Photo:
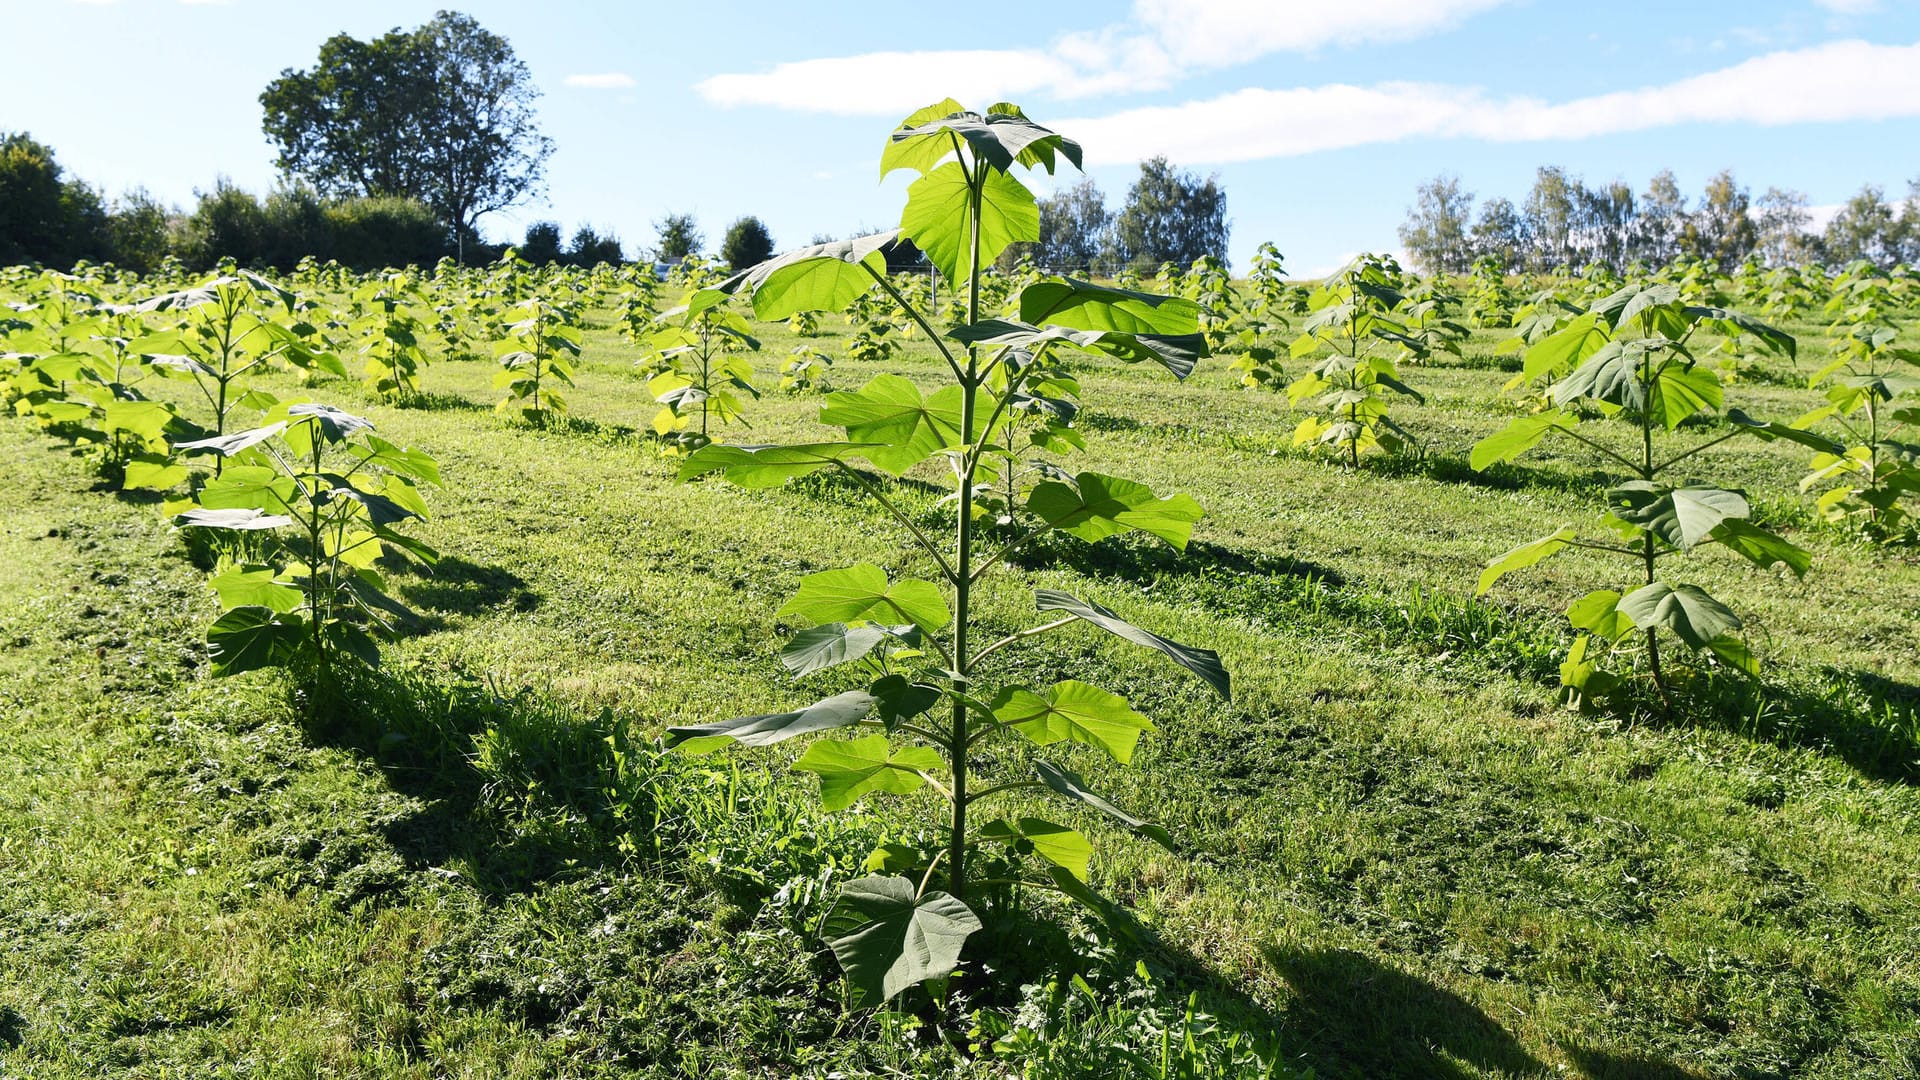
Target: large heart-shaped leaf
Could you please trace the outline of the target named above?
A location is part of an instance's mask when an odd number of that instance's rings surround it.
[[[1057,278],[1036,282],[1023,289],[1019,297],[1020,320],[1034,326],[1055,325],[1084,330],[1107,330],[1130,334],[1185,335],[1199,333],[1200,304],[1188,299],[1104,286],[1069,278]]]
[[[209,583],[219,596],[222,608],[261,607],[282,614],[298,610],[304,600],[303,592],[293,585],[279,581],[273,567],[245,565],[235,567],[212,578]]]
[[[798,593],[778,611],[779,615],[795,614],[819,622],[846,622],[863,619],[904,620],[932,633],[944,627],[951,621],[951,613],[939,588],[930,582],[909,578],[890,583],[885,571],[871,563],[861,563],[854,566],[815,573],[802,578]]]
[[[1030,493],[1026,508],[1057,529],[1084,540],[1093,541],[1131,530],[1145,531],[1184,551],[1193,525],[1204,514],[1198,503],[1184,493],[1158,499],[1145,484],[1085,471],[1070,484],[1056,480],[1043,481]]]
[[[1215,651],[1183,645],[1134,625],[1098,603],[1081,599],[1061,591],[1037,588],[1035,595],[1037,608],[1042,612],[1060,611],[1129,641],[1161,652],[1202,679],[1223,699],[1231,699],[1230,676]]]
[[[287,428],[287,421],[278,421],[261,427],[226,435],[176,444],[174,449],[188,452],[210,450],[225,456],[231,456],[247,448],[258,444],[279,434]]]
[[[846,809],[868,793],[910,794],[927,783],[923,775],[942,769],[945,763],[936,749],[925,746],[907,746],[893,751],[885,734],[876,734],[854,739],[828,739],[814,742],[792,766],[793,771],[813,772],[819,776],[821,804],[828,811]]]
[[[1044,167],[1050,175],[1055,169],[1057,156],[1064,156],[1078,169],[1082,163],[1081,149],[1077,143],[1031,121],[1017,106],[999,102],[982,115],[957,108],[931,116],[924,114],[958,104],[950,100],[918,113],[892,135],[882,159],[882,176],[899,167],[911,167],[924,172],[953,151],[955,137],[968,148],[976,159],[1004,173],[1017,164]]]
[[[224,676],[262,668],[282,665],[298,655],[305,642],[305,623],[298,615],[277,612],[265,606],[243,606],[227,611],[209,627],[207,638],[209,653],[215,675]]]
[[[1730,609],[1698,587],[1690,584],[1670,586],[1662,582],[1653,582],[1627,594],[1619,601],[1619,610],[1643,630],[1666,627],[1693,649],[1705,648],[1715,639],[1742,627],[1742,622]]]
[[[952,975],[967,937],[982,929],[979,919],[963,902],[941,891],[916,897],[916,883],[901,877],[869,877],[847,882],[822,926],[822,934],[840,964],[848,983],[850,1002],[854,1007],[880,1004],[919,983]]]
[[[872,712],[876,699],[864,691],[848,691],[822,700],[801,710],[770,714],[760,714],[704,724],[668,727],[666,743],[692,754],[703,754],[735,741],[745,746],[769,745],[802,735],[846,726],[859,722]]]
[[[935,453],[964,445],[967,441],[962,430],[963,392],[959,386],[947,386],[924,398],[915,383],[899,375],[886,374],[876,377],[859,390],[831,393],[820,413],[821,422],[845,428],[851,441],[869,445],[862,455],[878,467],[898,476]]]
[[[1653,533],[1675,547],[1688,549],[1706,540],[1725,520],[1744,518],[1751,512],[1748,502],[1741,493],[1716,488],[1697,486],[1675,488],[1636,479],[1607,492],[1615,517]]]
[[[959,162],[948,162],[910,184],[900,223],[900,234],[912,240],[948,281],[966,281],[970,273],[976,248],[971,216],[976,192]],[[991,263],[1009,244],[1039,239],[1039,208],[1030,190],[1005,172],[989,169],[979,178],[977,255],[983,267]]]
[[[1524,380],[1531,381],[1547,375],[1569,371],[1594,354],[1611,339],[1598,316],[1589,314],[1577,317],[1561,329],[1528,347],[1524,355],[1522,372]]]
[[[891,627],[873,623],[863,623],[850,627],[845,622],[833,622],[798,631],[780,653],[781,662],[797,677],[863,658],[888,637],[903,641],[917,640],[918,629],[911,625]]]
[[[995,718],[1023,734],[1038,746],[1068,740],[1100,748],[1121,763],[1128,763],[1142,732],[1155,730],[1149,718],[1132,710],[1124,698],[1083,682],[1068,680],[1057,683],[1043,695],[1023,687],[1005,687],[990,704]]]
[[[1766,569],[1777,563],[1786,565],[1799,578],[1811,567],[1811,554],[1779,536],[1755,526],[1743,518],[1728,518],[1716,527],[1710,537],[1711,541],[1719,543],[1745,557],[1761,568]]]
[[[886,271],[883,249],[898,238],[898,229],[814,245],[788,252],[743,271],[720,286],[727,291],[744,288],[751,294],[755,315],[764,320],[784,319],[799,311],[839,311],[867,292]]]

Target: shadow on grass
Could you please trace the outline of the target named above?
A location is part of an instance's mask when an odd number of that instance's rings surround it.
[[[1236,549],[1204,541],[1192,541],[1183,552],[1164,544],[1133,538],[1111,538],[1092,544],[1048,533],[1014,555],[1010,562],[1023,569],[1067,569],[1088,577],[1115,579],[1143,585],[1161,579],[1216,577],[1222,575],[1290,578],[1316,583],[1322,588],[1337,589],[1347,584],[1343,575],[1329,566],[1286,556]]]
[[[476,401],[454,393],[437,392],[433,393],[418,393],[395,401],[392,407],[403,410],[484,412],[492,411],[493,407],[489,404]]]
[[[1313,1065],[1316,1077],[1472,1077],[1490,1073],[1518,1076],[1540,1075],[1548,1071],[1497,1021],[1457,994],[1360,953],[1337,949],[1299,950],[1267,948],[1264,957],[1285,980],[1295,996],[1280,1020],[1290,1053],[1301,1054]]]
[[[1702,1074],[1691,1071],[1674,1064],[1634,1054],[1623,1054],[1577,1046],[1565,1046],[1564,1050],[1575,1062],[1587,1080],[1700,1080]]]
[[[342,668],[317,689],[317,720],[308,720],[308,737],[317,743],[352,749],[377,764],[394,790],[416,799],[419,808],[382,826],[387,840],[412,870],[453,867],[485,894],[519,893],[548,880],[659,853],[664,833],[635,826],[653,821],[656,774],[635,766],[658,763],[659,751],[632,738],[629,725],[606,710],[590,715],[524,691],[509,697],[473,680],[438,680],[419,674]]]
[[[484,566],[455,556],[444,556],[429,568],[413,568],[419,576],[405,587],[405,597],[419,607],[438,614],[472,615],[506,609],[522,612],[534,611],[543,598],[529,587],[525,579],[499,566]]]
[[[1920,783],[1920,688],[1871,673],[1827,668],[1815,680],[1755,679],[1718,672],[1702,673],[1676,687],[1675,718],[1667,721],[1650,700],[1639,706],[1659,722],[1717,727],[1753,740],[1807,750],[1842,761],[1868,779],[1910,785]]]

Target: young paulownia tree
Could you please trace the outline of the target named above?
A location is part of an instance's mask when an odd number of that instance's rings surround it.
[[[802,310],[839,310],[876,288],[936,344],[942,383],[930,392],[899,375],[882,375],[859,390],[831,394],[820,419],[847,432],[844,441],[761,447],[710,445],[692,453],[680,470],[684,480],[714,474],[747,488],[766,488],[815,472],[834,471],[868,492],[911,538],[927,576],[893,576],[870,562],[809,575],[781,613],[813,621],[782,650],[781,661],[797,676],[853,665],[863,684],[791,711],[674,728],[671,739],[696,753],[734,742],[753,747],[851,727],[859,734],[815,740],[794,767],[817,775],[826,808],[845,808],[866,795],[937,792],[945,841],[935,852],[886,846],[867,861],[876,874],[846,883],[823,928],[856,1005],[879,1003],[923,981],[942,985],[999,897],[1026,886],[1053,889],[1100,909],[1087,883],[1092,845],[1078,830],[1033,815],[994,812],[1010,796],[1052,793],[1165,844],[1167,833],[1121,809],[1065,767],[1024,753],[985,754],[989,744],[1021,740],[1037,748],[1077,741],[1125,764],[1152,723],[1119,696],[1076,677],[1030,685],[987,661],[1035,636],[1086,625],[1160,651],[1226,697],[1230,677],[1214,653],[1167,640],[1092,602],[1057,590],[1035,591],[1038,624],[988,640],[975,601],[988,577],[1026,544],[1052,531],[1091,541],[1137,529],[1182,548],[1202,510],[1186,495],[1160,497],[1139,483],[1090,471],[1006,469],[1007,460],[1073,446],[1005,440],[1007,426],[1030,413],[1036,378],[1077,393],[1058,373],[1069,353],[1157,363],[1183,378],[1205,351],[1195,302],[1058,278],[1038,279],[1019,292],[1016,318],[987,317],[981,274],[1009,244],[1039,238],[1038,204],[1014,170],[1080,162],[1080,147],[1004,103],[979,114],[948,100],[912,115],[889,137],[881,169],[917,172],[897,231],[807,247],[753,267],[721,286],[750,293],[757,317],[773,321]],[[945,281],[959,283],[963,318],[945,334],[887,276],[882,248],[899,236],[919,246]],[[946,478],[951,531],[941,539],[893,498],[891,481],[914,471]],[[1011,497],[995,481],[1017,477]]]

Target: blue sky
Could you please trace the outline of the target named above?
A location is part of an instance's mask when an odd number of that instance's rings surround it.
[[[1871,181],[1898,195],[1920,171],[1920,4],[1911,0],[1780,0],[1582,3],[1538,0],[1138,0],[1131,4],[974,1],[962,19],[931,3],[547,3],[472,2],[460,7],[511,42],[541,88],[540,120],[555,144],[545,201],[485,221],[494,238],[513,238],[541,217],[613,229],[631,248],[652,243],[654,222],[670,210],[696,213],[712,245],[735,216],[760,215],[782,247],[896,221],[903,180],[877,183],[878,148],[901,114],[950,94],[979,107],[1005,97],[1086,146],[1089,170],[1117,207],[1141,157],[1164,152],[1179,166],[1218,173],[1227,190],[1237,266],[1265,239],[1278,243],[1294,273],[1324,272],[1359,250],[1389,250],[1417,183],[1440,172],[1458,173],[1470,192],[1521,198],[1537,165],[1559,164],[1593,182],[1623,177],[1637,188],[1666,166],[1690,194],[1726,166],[1757,193],[1774,184],[1831,206]],[[221,174],[261,192],[275,181],[256,96],[282,68],[310,66],[323,39],[342,30],[363,38],[430,20],[437,3],[338,1],[322,4],[249,0],[0,0],[10,48],[0,71],[0,130],[26,130],[53,146],[68,170],[115,194],[137,185],[183,205]]]

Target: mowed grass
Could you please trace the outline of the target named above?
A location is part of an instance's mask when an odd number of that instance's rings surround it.
[[[1102,790],[1173,831],[1177,856],[1049,804],[1099,839],[1094,881],[1140,924],[1119,939],[1042,900],[1005,940],[984,941],[946,1010],[916,999],[899,1014],[846,1015],[812,928],[832,890],[880,840],[918,838],[933,822],[929,798],[870,802],[854,815],[820,815],[789,748],[688,760],[651,742],[663,726],[794,706],[848,686],[830,674],[795,686],[774,658],[793,626],[773,614],[805,573],[862,560],[924,574],[902,533],[851,485],[809,480],[772,493],[674,483],[674,465],[640,436],[656,408],[602,311],[564,421],[537,431],[494,415],[490,362],[443,360],[424,370],[428,407],[388,408],[350,384],[267,383],[370,415],[387,438],[431,451],[449,482],[419,534],[447,556],[435,573],[391,572],[429,630],[388,650],[387,671],[308,702],[275,674],[210,681],[200,635],[217,610],[203,573],[152,504],[98,490],[85,463],[19,421],[0,424],[10,495],[0,532],[0,1076],[969,1075],[1238,1075],[1256,1067],[1321,1076],[1904,1077],[1920,1072],[1919,571],[1911,554],[1874,548],[1813,520],[1794,488],[1806,451],[1737,439],[1696,458],[1698,477],[1747,489],[1763,515],[1816,556],[1804,582],[1707,550],[1687,574],[1740,611],[1770,671],[1759,685],[1718,676],[1684,684],[1678,716],[1582,716],[1557,707],[1554,685],[1570,599],[1630,580],[1631,569],[1575,553],[1506,579],[1487,599],[1470,597],[1481,564],[1520,541],[1595,518],[1608,475],[1562,446],[1477,477],[1464,455],[1513,413],[1483,334],[1465,363],[1404,369],[1428,401],[1395,409],[1424,452],[1352,471],[1292,450],[1284,398],[1239,389],[1216,360],[1185,384],[1145,368],[1087,364],[1084,466],[1194,495],[1209,510],[1186,554],[1129,540],[1050,544],[992,582],[982,617],[1009,631],[1032,623],[1031,588],[1069,588],[1169,637],[1219,650],[1236,678],[1230,705],[1154,656],[1082,629],[1000,654],[1001,674],[1084,678],[1125,694],[1159,724],[1128,769],[1065,753]],[[819,395],[767,393],[734,441],[817,439]],[[1814,400],[1776,360],[1727,391],[1749,413],[1790,420]],[[931,354],[916,343],[888,364],[836,363],[828,383],[849,389],[886,370],[933,384]],[[762,386],[797,338],[766,326]],[[906,501],[937,522],[938,474]],[[834,318],[813,345],[835,355],[849,331]],[[984,1051],[1011,1024],[1034,1034]]]

